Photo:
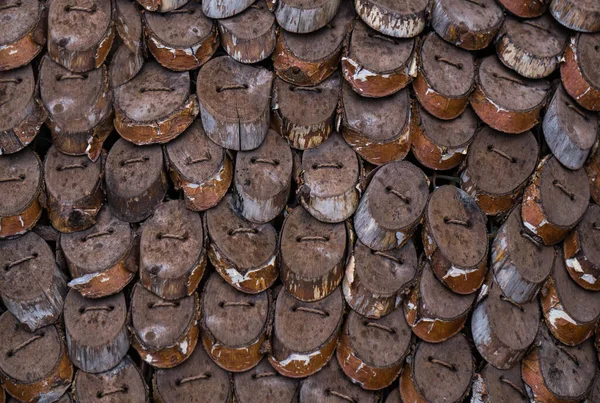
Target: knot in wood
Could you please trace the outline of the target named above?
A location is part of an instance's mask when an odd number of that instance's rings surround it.
[[[208,152],[206,152],[204,156],[199,158],[193,159],[191,157],[187,157],[186,162],[187,165],[191,165],[207,161],[211,160],[211,154]]]
[[[428,356],[428,361],[434,364],[440,365],[451,370],[452,372],[456,372],[457,370],[456,366],[445,361],[434,358],[430,356],[429,358]]]
[[[592,226],[593,229],[596,230],[600,230],[600,225],[595,222],[594,222]]]
[[[445,63],[454,67],[460,70],[464,69],[463,68],[463,64],[454,62],[452,60],[442,57],[438,55],[435,55],[435,60],[438,61]]]
[[[527,233],[523,230],[521,230],[520,233],[520,235],[526,239],[534,245],[539,249],[541,246],[540,242],[537,241],[534,237]]]
[[[99,398],[103,398],[103,397],[119,393],[127,393],[129,389],[128,385],[124,384],[123,386],[105,391],[98,391],[96,395]]]
[[[17,181],[21,181],[25,180],[26,176],[24,174],[20,174],[22,175],[12,177],[0,178],[0,183],[12,182]]]
[[[95,2],[91,7],[85,7],[73,5],[68,5],[64,8],[66,12],[74,12],[72,11],[78,12],[95,13],[97,10],[97,6]]]
[[[476,0],[465,0],[471,3],[479,6],[483,8],[487,8],[487,6],[483,3],[480,2]]]
[[[22,1],[18,0],[19,1],[14,1],[14,2],[3,5],[0,5],[0,11],[1,11],[5,10],[22,6]]]
[[[503,376],[501,376],[500,379],[500,381],[506,384],[512,388],[516,391],[525,399],[527,398],[527,396],[523,390],[514,383]]]
[[[558,180],[556,179],[554,180],[553,180],[552,184],[558,188],[564,193],[572,200],[576,199],[575,198],[575,194],[569,191],[567,187]]]
[[[63,171],[73,169],[83,169],[88,167],[87,163],[80,163],[80,164],[60,165],[56,167],[57,171]]]
[[[572,110],[578,114],[585,120],[586,120],[587,122],[588,118],[584,112],[574,105],[568,102],[565,102],[565,105]]]
[[[327,389],[326,392],[330,395],[335,396],[342,399],[352,403],[356,403],[355,399],[354,399],[351,397],[336,391],[329,389]]]
[[[297,312],[297,311],[315,314],[326,317],[330,316],[328,312],[320,309],[300,306],[295,306],[291,308],[293,312]]]
[[[20,84],[23,80],[20,78],[8,78],[4,79],[0,79],[0,84]]]
[[[500,75],[494,72],[492,75],[495,79],[496,78],[508,81],[521,85],[525,86],[526,85],[522,80],[515,78],[502,75]]]
[[[396,333],[396,330],[390,327],[380,324],[376,322],[369,321],[365,321],[364,324],[368,327],[372,327],[378,329],[394,334]]]
[[[180,386],[186,383],[195,381],[208,379],[211,378],[212,374],[211,372],[205,372],[204,374],[182,378],[178,379],[176,382],[176,386]]]
[[[84,80],[88,78],[88,74],[79,74],[69,73],[67,74],[60,74],[55,77],[57,81],[72,80]]]
[[[274,372],[261,372],[263,373],[253,374],[252,377],[254,379],[260,379],[260,378],[276,376],[276,373]]]
[[[96,232],[88,235],[82,238],[82,242],[85,242],[91,239],[104,236],[109,235],[114,233],[114,229],[111,227],[110,226],[107,230],[103,231]]]
[[[194,9],[179,9],[175,10],[172,10],[167,13],[169,14],[194,14]]]
[[[268,165],[278,166],[280,163],[280,161],[276,159],[266,159],[254,157],[253,156],[250,160],[251,163],[253,164],[257,163],[270,164]]]
[[[529,21],[525,20],[527,21],[523,21],[523,23],[531,26],[544,31],[548,33],[551,33],[548,28],[541,25],[533,21]]]
[[[113,311],[115,307],[112,305],[105,305],[101,306],[96,306],[82,307],[79,309],[79,313],[82,314],[92,311],[104,311],[109,312]]]
[[[147,156],[141,156],[143,157],[134,158],[126,160],[120,162],[120,166],[123,166],[136,163],[143,163],[149,160],[149,157]]]
[[[500,298],[503,301],[509,303],[514,306],[518,308],[521,312],[524,312],[524,310],[523,306],[510,299],[503,295],[501,295]]]
[[[250,8],[259,9],[257,10],[262,10],[263,8],[263,6],[261,5],[252,4],[254,5],[250,6]]]
[[[344,165],[341,163],[320,163],[318,164],[314,164],[312,165],[312,169],[316,170],[317,169],[330,168],[339,169],[343,168]]]
[[[5,271],[9,271],[12,268],[30,260],[35,259],[38,257],[38,253],[33,253],[33,254],[22,258],[7,264],[4,266]]]
[[[216,89],[217,92],[220,93],[224,91],[235,90],[248,89],[248,85],[246,84],[232,84],[230,85],[226,85],[218,87]]]
[[[296,238],[296,242],[316,241],[328,242],[330,238],[327,236],[297,236]]]
[[[402,260],[384,252],[379,251],[371,250],[371,254],[383,257],[392,261],[393,261],[398,264],[403,264],[403,262]]]
[[[497,154],[506,159],[512,163],[516,163],[516,159],[505,152],[496,148],[492,145],[488,145],[487,148],[487,149],[489,152],[493,152]]]
[[[180,302],[176,301],[175,302],[165,301],[158,301],[158,302],[151,303],[153,302],[148,303],[148,308],[152,309],[156,308],[167,307],[178,307],[180,306]]]
[[[410,204],[410,198],[404,195],[400,192],[390,186],[387,186],[385,189],[386,192],[394,195],[401,199],[405,204]]]
[[[149,92],[170,92],[174,91],[174,89],[170,87],[143,87],[138,90],[142,93]]]
[[[255,234],[259,231],[253,228],[248,228],[240,227],[242,228],[238,228],[231,230],[228,231],[228,235],[231,236],[239,234]]]
[[[35,335],[16,346],[12,349],[7,352],[7,357],[11,357],[19,351],[23,349],[35,341],[43,337],[44,337],[45,333],[41,331],[41,333]]]
[[[572,353],[562,346],[557,342],[555,342],[555,347],[560,351],[566,355],[575,365],[577,367],[581,366],[580,365],[580,363],[577,357]]]
[[[228,302],[223,301],[219,303],[220,308],[233,307],[253,307],[255,306],[254,302],[233,301],[228,301]]]
[[[442,221],[446,224],[452,224],[464,226],[468,228],[472,227],[471,226],[471,222],[468,220],[462,220],[448,217],[444,217]]]
[[[386,41],[395,45],[397,45],[397,43],[393,38],[383,35],[379,34],[375,34],[370,32],[369,34],[368,32],[368,37],[373,38],[379,39],[385,41]]]
[[[291,85],[288,87],[290,91],[301,91],[310,92],[321,93],[321,89],[316,87],[304,87]]]
[[[189,239],[189,235],[187,232],[182,235],[166,233],[158,233],[156,238],[160,240],[165,239],[173,239],[183,241],[187,241],[185,240]]]

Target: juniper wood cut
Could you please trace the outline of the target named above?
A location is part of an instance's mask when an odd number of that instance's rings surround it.
[[[596,204],[590,204],[583,218],[574,230],[568,235],[563,244],[563,253],[567,270],[572,280],[576,282],[579,286],[592,291],[600,291],[600,207]]]
[[[278,23],[284,30],[294,33],[303,34],[313,32],[329,24],[339,11],[338,8],[344,7],[344,3],[349,3],[348,1],[336,0],[278,0],[275,5],[274,13]]]
[[[132,79],[139,73],[143,66],[144,62],[143,54],[140,52],[136,53],[131,51],[129,47],[124,43],[120,43],[111,60],[109,68],[110,84],[113,89],[118,87],[128,82]]]
[[[551,0],[549,7],[549,12],[556,20],[566,27],[576,31],[587,32],[595,32],[600,31],[600,4],[593,0]]]
[[[241,403],[260,403],[276,401],[283,403],[296,403],[298,400],[299,382],[293,379],[284,377],[277,373],[265,358],[255,367],[251,370],[245,372],[233,374],[233,378],[234,394],[235,400]]]
[[[43,49],[46,43],[47,10],[46,5],[38,0],[21,0],[19,1],[6,1],[0,9],[0,17],[3,22],[0,32],[0,71],[9,70],[23,66],[31,62]]]
[[[565,60],[561,65],[561,80],[566,91],[577,103],[586,109],[594,111],[600,111],[600,75],[596,67],[600,61],[600,33],[596,34],[581,34],[573,34],[563,56]]]
[[[521,366],[517,365],[510,369],[506,370],[500,370],[487,363],[479,372],[475,374],[473,385],[472,401],[484,403],[509,403],[513,402],[526,403],[530,401],[521,376]]]
[[[140,53],[144,50],[143,35],[143,30],[141,14],[134,0],[114,0],[115,4],[115,26],[118,34],[123,43],[134,53]]]
[[[191,0],[137,0],[138,3],[145,9],[149,11],[155,11],[159,12],[164,13],[175,10],[187,4]]]
[[[427,0],[410,0],[402,3],[388,0],[354,0],[354,4],[358,14],[363,21],[375,30],[380,32],[385,35],[400,38],[410,38],[419,35],[424,29],[428,21],[431,10],[431,2]]]
[[[208,17],[214,19],[224,19],[238,14],[242,12],[252,5],[253,0],[201,0],[203,13]]]
[[[498,0],[499,4],[512,14],[522,18],[533,18],[538,17],[543,14],[547,11],[548,2],[544,0]]]

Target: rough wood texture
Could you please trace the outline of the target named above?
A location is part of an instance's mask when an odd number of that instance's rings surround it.
[[[584,167],[589,180],[590,194],[593,200],[598,204],[600,204],[600,154],[596,147]]]
[[[400,38],[409,38],[414,37],[420,34],[426,26],[431,9],[430,1],[426,0],[411,0],[401,4],[397,2],[388,0],[354,0],[354,4],[358,14],[363,21],[375,30],[390,36]]]
[[[8,2],[0,12],[3,23],[0,31],[0,71],[15,69],[30,63],[44,48],[46,43],[46,27],[47,23],[46,19],[47,11],[44,3],[34,0],[22,0],[18,2]]]
[[[600,257],[599,253],[600,249],[600,207],[596,204],[590,204],[584,216],[576,228],[568,235],[563,244],[563,251],[566,267],[573,281],[584,288],[593,291],[600,291]]]
[[[282,28],[289,32],[303,34],[314,32],[331,22],[338,11],[342,0],[278,0],[274,13],[278,23]]]
[[[72,72],[81,73],[98,68],[103,64],[111,48],[115,35],[115,29],[113,17],[115,13],[113,0],[102,1],[91,4],[85,4],[80,6],[72,4],[69,0],[54,0],[49,3],[48,16],[48,55],[54,61]]]
[[[298,403],[298,396],[299,382],[293,379],[287,378],[282,376],[277,373],[265,357],[256,367],[249,371],[233,374],[234,397],[237,402],[244,403],[262,403],[267,402]]]
[[[149,11],[155,11],[159,12],[164,13],[175,10],[187,4],[191,0],[137,0],[138,3],[144,8]]]
[[[234,16],[242,12],[252,5],[253,0],[201,0],[203,13],[208,17],[214,19],[222,19]]]
[[[596,111],[600,111],[600,76],[597,72],[597,67],[600,62],[600,53],[595,49],[600,47],[600,34],[576,34],[571,37],[564,54],[564,63],[561,64],[561,80],[566,91],[579,105],[589,110]]]
[[[142,51],[144,47],[143,40],[143,30],[141,14],[134,0],[114,0],[115,4],[115,23],[117,32],[122,41],[129,47],[131,51],[137,53]]]
[[[521,377],[521,365],[517,365],[508,370],[499,370],[488,364],[475,375],[473,385],[473,389],[471,403],[510,403],[514,402],[523,403],[529,403],[530,401],[526,391],[525,386]]]
[[[124,43],[120,43],[110,62],[109,71],[111,88],[116,88],[128,82],[136,76],[142,69],[144,62],[143,54],[141,51],[135,52],[131,51],[129,47]]]
[[[593,0],[552,0],[549,7],[550,14],[559,22],[566,27],[576,31],[587,32],[593,32],[600,31],[600,4]]]
[[[548,2],[544,0],[498,0],[498,3],[503,6],[506,10],[515,15],[522,18],[533,18],[538,17],[544,13],[547,8]]]

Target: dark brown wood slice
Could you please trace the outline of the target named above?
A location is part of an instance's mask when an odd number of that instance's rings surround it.
[[[149,390],[144,380],[143,374],[129,356],[126,356],[117,366],[112,369],[98,374],[87,373],[81,370],[77,373],[73,382],[73,395],[79,402],[94,401],[116,402],[127,403],[145,403],[149,402]]]
[[[578,285],[589,290],[596,291],[600,291],[600,207],[596,204],[590,204],[584,216],[576,228],[568,236],[563,244],[563,252],[565,260],[565,264],[570,276]]]
[[[401,38],[409,38],[414,37],[420,34],[426,26],[431,7],[430,2],[426,0],[411,0],[406,2],[400,3],[390,0],[355,0],[354,3],[358,14],[362,20],[372,28],[386,35]]]
[[[266,1],[257,1],[257,2],[238,15],[218,21],[220,35],[221,45],[230,56],[241,63],[256,63],[270,57],[275,47],[276,41],[276,25],[274,15],[268,10]]]
[[[543,119],[543,131],[546,142],[553,154],[560,163],[568,169],[576,170],[582,168],[588,157],[597,138],[598,126],[597,114],[583,110],[575,104],[565,91],[562,85],[559,84],[548,106]]]
[[[206,221],[210,244],[208,254],[212,264],[225,281],[242,292],[255,293],[261,292],[270,287],[277,278],[279,273],[278,263],[277,232],[271,224],[253,224],[237,214],[234,209],[232,197],[227,195],[217,206],[206,213]]]
[[[134,0],[114,0],[115,6],[115,24],[118,35],[125,45],[134,53],[141,53],[143,46],[143,30],[141,14]]]
[[[256,367],[249,371],[234,374],[233,379],[235,400],[241,403],[261,403],[275,401],[283,403],[292,403],[297,401],[298,396],[299,382],[293,379],[287,378],[278,374],[269,363],[267,359],[263,359]]]
[[[48,215],[54,228],[61,232],[70,233],[84,230],[92,226],[96,221],[96,217],[102,206],[104,198],[104,190],[102,184],[104,171],[103,158],[93,162],[84,156],[72,156],[61,153],[56,147],[51,147],[46,156],[44,163],[44,176],[47,200]]]
[[[39,78],[40,93],[43,104],[48,113],[48,119],[47,123],[52,133],[54,146],[64,153],[72,155],[87,155],[92,161],[96,161],[101,153],[103,142],[113,129],[112,118],[112,94],[109,89],[109,82],[107,68],[103,65],[96,69],[83,73],[73,73],[53,61],[45,55],[41,62]]]
[[[10,312],[5,312],[0,317],[0,366],[4,388],[10,395],[19,397],[19,401],[39,401],[43,398],[53,401],[57,400],[69,389],[73,373],[73,368],[66,351],[64,336],[58,326],[52,325],[43,327],[32,333],[24,329]]]
[[[281,375],[294,378],[302,378],[313,374],[323,368],[332,357],[337,343],[343,320],[344,303],[342,294],[339,288],[328,296],[316,302],[303,302],[296,299],[282,287],[277,297],[274,315],[274,326],[272,340],[272,350],[269,360],[271,364]]]
[[[521,377],[521,365],[517,365],[510,369],[506,370],[500,370],[488,364],[483,369],[476,373],[473,385],[473,400],[483,403],[509,403],[513,402],[526,403],[530,401],[523,381]]]
[[[236,209],[243,217],[252,222],[259,223],[267,223],[279,215],[285,206],[290,192],[292,177],[292,152],[285,139],[273,130],[269,130],[262,144],[256,149],[249,151],[239,151],[236,156],[234,183],[234,195],[233,199]]]
[[[396,161],[385,165],[375,173],[362,197],[354,218],[354,223],[357,236],[363,244],[374,250],[383,251],[399,247],[408,241],[421,221],[429,197],[428,180],[424,173],[417,167],[408,161]]]
[[[267,331],[271,321],[272,300],[270,291],[254,294],[241,293],[224,281],[220,275],[213,273],[209,278],[203,290],[202,296],[202,341],[205,349],[214,362],[224,369],[234,372],[243,372],[255,367],[261,360],[265,351],[262,346],[267,342]]]
[[[162,298],[169,300],[175,300],[193,294],[204,273],[206,262],[205,239],[206,235],[204,230],[201,216],[197,213],[186,209],[183,200],[172,200],[159,204],[155,209],[152,217],[146,221],[141,229],[140,250],[140,279],[143,286]]]
[[[539,149],[535,136],[529,131],[517,136],[499,132],[486,126],[478,132],[470,146],[466,161],[466,167],[461,174],[461,188],[467,192],[477,203],[483,212],[488,215],[497,215],[509,211],[520,196],[529,178],[536,168]]]
[[[417,256],[414,244],[410,239],[403,247],[390,250],[385,253],[371,250],[361,242],[357,241],[351,256],[346,266],[346,271],[343,282],[343,290],[346,301],[354,311],[366,317],[376,319],[391,314],[393,310],[397,308],[413,283],[417,272]]]
[[[227,0],[223,1],[219,0],[202,0],[202,10],[206,16],[212,19],[222,19],[234,16],[244,11],[253,4],[253,0]]]
[[[145,38],[148,48],[154,57],[162,66],[175,71],[184,71],[197,69],[212,57],[219,44],[217,26],[215,22],[204,15],[200,2],[192,1],[182,7],[164,14],[144,12],[144,26]]]
[[[586,109],[596,111],[600,110],[600,75],[596,67],[600,61],[600,54],[596,49],[600,48],[600,33],[596,34],[577,34],[572,36],[564,54],[565,62],[561,64],[561,79],[566,91],[578,103]]]
[[[39,200],[43,186],[43,177],[42,164],[38,156],[31,149],[27,148],[20,152],[0,157],[0,209],[0,238],[10,237],[22,234],[32,229],[41,216],[42,210]]]
[[[30,232],[19,238],[0,242],[0,293],[5,306],[29,331],[33,331],[56,322],[62,313],[67,289],[65,277],[56,265],[54,254],[46,242],[35,233]]]
[[[62,235],[60,239],[60,248],[64,255],[72,278],[68,285],[78,291],[84,296],[90,298],[96,298],[114,294],[122,290],[133,278],[138,269],[137,261],[129,257],[138,254],[134,251],[135,235],[129,224],[116,218],[108,207],[104,207],[97,216],[95,225],[85,231]]]
[[[0,17],[3,22],[0,32],[0,71],[11,70],[25,65],[31,62],[42,50],[46,43],[46,9],[45,4],[36,0],[22,0],[20,1],[6,1],[0,12]]]
[[[167,179],[163,164],[163,154],[161,148],[157,145],[138,147],[120,138],[110,150],[106,163],[106,188],[109,205],[114,215],[121,220],[129,222],[139,222],[151,215],[154,209],[163,199],[167,190]]]
[[[546,14],[538,18],[520,21],[513,17],[507,17],[496,39],[496,49],[499,59],[508,67],[514,70],[521,75],[528,78],[542,78],[551,74],[558,66],[567,43],[568,31],[563,28],[550,16]]]
[[[550,14],[559,22],[566,27],[575,31],[588,32],[595,32],[600,31],[600,4],[592,0],[552,0],[549,7]]]
[[[115,32],[113,17],[115,13],[113,0],[74,3],[70,0],[53,0],[48,6],[48,53],[50,58],[60,65],[73,72],[80,73],[96,69],[104,63],[114,40]]]
[[[30,64],[16,69],[0,73],[0,155],[18,152],[32,142],[38,133],[42,123],[46,120],[47,115],[38,98],[39,92],[36,87],[33,69]]]
[[[142,52],[137,52],[131,51],[129,47],[124,43],[120,43],[110,62],[109,71],[111,86],[111,88],[116,88],[128,82],[136,76],[143,67],[144,59]]]
[[[203,348],[197,347],[189,359],[182,364],[172,369],[161,369],[156,371],[153,376],[153,396],[159,401],[166,403],[197,403],[201,402],[212,403],[231,403],[233,392],[230,383],[230,377],[228,373],[216,365],[209,357]]]
[[[302,204],[311,215],[320,221],[333,223],[344,221],[354,214],[359,202],[360,192],[357,187],[361,177],[361,166],[358,157],[337,133],[333,133],[329,139],[319,147],[305,151],[302,155],[301,167],[302,171],[299,178],[298,198]]]
[[[163,13],[175,10],[187,4],[191,0],[137,0],[138,3],[144,8],[149,11],[157,11]]]
[[[255,149],[262,143],[268,131],[270,118],[269,103],[273,74],[269,71],[261,67],[255,67],[242,64],[227,56],[223,56],[212,59],[204,65],[198,74],[196,88],[200,102],[200,113],[204,129],[211,140],[225,148],[245,151]]]
[[[279,242],[281,262],[281,278],[285,288],[298,300],[310,302],[320,300],[332,293],[341,282],[345,265],[348,233],[345,223],[330,224],[319,221],[313,217],[301,205],[290,212],[284,221]]]
[[[281,0],[277,2],[274,13],[278,23],[285,30],[293,33],[304,34],[316,31],[329,23],[334,17],[338,11],[338,7],[340,6],[341,0]]]

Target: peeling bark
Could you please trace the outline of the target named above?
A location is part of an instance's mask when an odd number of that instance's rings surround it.
[[[552,0],[549,7],[550,14],[559,22],[566,27],[576,31],[585,32],[595,32],[600,31],[600,8],[598,4],[593,1],[589,2],[578,0]]]
[[[571,38],[563,56],[564,60],[560,67],[561,76],[561,80],[566,91],[576,102],[584,108],[593,111],[600,111],[600,83],[593,83],[583,69],[579,53],[581,50],[579,46],[579,42],[584,34],[574,34]]]
[[[38,5],[39,11],[38,15],[35,21],[22,36],[13,42],[9,43],[0,40],[0,71],[11,70],[28,64],[45,48],[46,42],[47,18],[47,13],[46,4],[35,1]],[[20,7],[22,3],[18,3]],[[33,4],[33,1],[28,2]]]
[[[428,1],[414,2],[410,3],[410,8],[406,2],[406,10],[398,3],[394,4],[400,9],[394,9],[385,5],[367,0],[354,0],[354,2],[357,13],[364,22],[374,29],[386,35],[399,38],[410,38],[419,35],[426,27],[431,9],[431,7]]]
[[[533,18],[541,16],[545,12],[547,8],[547,2],[544,0],[498,0],[499,2],[506,10],[515,15],[522,18]]]

